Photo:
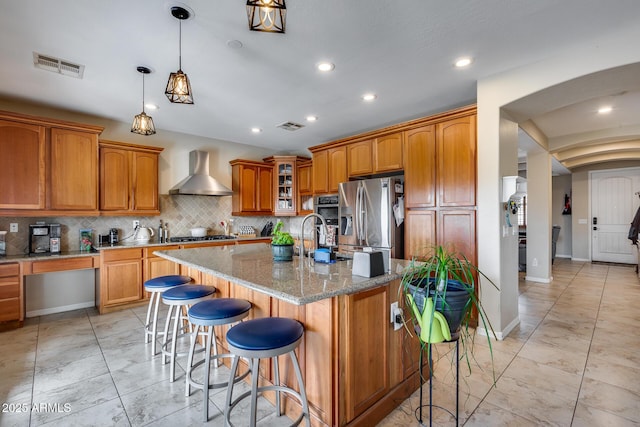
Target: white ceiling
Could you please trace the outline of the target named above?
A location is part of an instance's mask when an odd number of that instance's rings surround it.
[[[22,0],[3,3],[0,19],[0,95],[129,123],[141,109],[141,78],[135,67],[145,65],[154,71],[146,79],[146,101],[158,104],[160,110],[146,112],[153,116],[156,128],[270,148],[277,151],[304,152],[306,147],[475,102],[477,80],[564,53],[574,48],[598,44],[599,39],[638,24],[640,2],[633,0],[527,0],[472,0],[468,1],[410,0],[394,1],[372,0],[288,0],[287,29],[284,35],[248,31],[244,0],[124,1]],[[640,84],[637,73],[626,79],[607,79],[605,74],[599,76],[598,91],[581,93],[582,84],[553,89],[510,106],[514,115],[534,122],[547,136],[556,155],[577,144],[612,140],[606,128],[640,128]],[[188,6],[196,15],[182,24],[182,68],[191,79],[195,105],[170,104],[163,93],[169,73],[178,69],[178,22],[168,11],[174,5]],[[34,69],[33,51],[87,66],[82,80]],[[607,118],[592,114],[603,96],[616,108]],[[460,56],[473,56],[474,62],[466,69],[454,69],[453,62]],[[289,120],[307,126],[292,133],[275,126]],[[333,73],[317,72],[316,63],[326,60],[336,64]],[[359,98],[366,92],[376,93],[377,99],[369,104]],[[241,41],[242,48],[229,47],[230,40]],[[318,122],[305,122],[306,115],[317,115]],[[264,129],[259,135],[250,133],[252,126]],[[139,137],[149,144],[153,137]],[[589,138],[573,137],[588,132]]]

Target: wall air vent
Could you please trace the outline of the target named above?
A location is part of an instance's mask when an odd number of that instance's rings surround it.
[[[276,127],[286,130],[291,131],[295,131],[300,129],[304,127],[304,125],[292,122],[286,122],[284,123],[279,125]]]
[[[83,76],[85,66],[72,63],[72,62],[46,55],[43,55],[33,51],[34,66],[41,69],[81,79]]]

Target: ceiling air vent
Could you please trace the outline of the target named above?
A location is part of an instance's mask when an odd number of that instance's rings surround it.
[[[34,66],[41,69],[77,78],[82,78],[85,66],[77,64],[51,56],[43,55],[33,51]]]
[[[276,127],[286,130],[291,131],[295,131],[300,129],[304,127],[304,125],[292,122],[286,122],[284,123],[279,125]]]

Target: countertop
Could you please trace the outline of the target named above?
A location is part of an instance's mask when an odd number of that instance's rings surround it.
[[[265,239],[265,237],[239,237],[232,239],[208,241],[184,242],[171,242],[167,243],[149,242],[120,242],[115,245],[110,245],[96,246],[93,251],[66,251],[55,254],[36,254],[32,255],[24,254],[0,256],[0,264],[25,261],[36,261],[57,259],[99,255],[100,251],[104,250],[119,249],[135,247],[155,247],[173,245],[192,245],[214,242],[225,242],[232,245],[240,241],[247,241]]]
[[[402,277],[402,272],[411,263],[407,260],[391,259],[391,272],[377,277],[369,278],[352,275],[352,260],[345,260],[330,264],[313,263],[312,259],[306,258],[301,265],[299,257],[289,262],[273,262],[270,245],[265,243],[185,249],[166,251],[155,251],[154,254],[164,258],[231,281],[235,283],[290,303],[297,305],[302,305],[337,296],[355,293],[380,286]]]

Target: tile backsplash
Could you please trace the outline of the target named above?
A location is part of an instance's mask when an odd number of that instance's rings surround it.
[[[181,236],[190,235],[190,228],[197,227],[206,227],[209,234],[223,234],[224,230],[219,221],[231,220],[231,233],[237,232],[241,226],[253,226],[258,235],[267,221],[275,221],[279,219],[283,221],[285,230],[291,231],[293,235],[298,235],[302,217],[231,217],[231,197],[222,197],[179,195],[174,196],[160,195],[159,199],[161,215],[148,217],[125,216],[117,217],[104,216],[86,217],[0,217],[0,230],[9,231],[10,223],[18,223],[18,233],[6,233],[6,249],[7,255],[19,255],[28,253],[28,233],[29,225],[41,221],[48,223],[58,223],[62,225],[61,251],[74,251],[79,250],[79,229],[93,229],[95,243],[98,234],[108,234],[110,228],[118,228],[120,240],[132,234],[133,229],[132,224],[133,220],[139,220],[141,225],[157,230],[160,220],[168,224],[170,236]]]

